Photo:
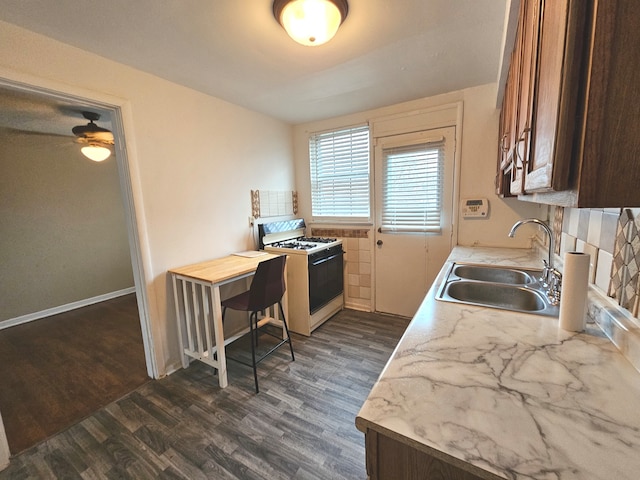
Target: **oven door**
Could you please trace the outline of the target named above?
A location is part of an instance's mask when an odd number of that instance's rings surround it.
[[[312,314],[326,304],[343,292],[343,254],[342,247],[340,246],[318,253],[309,256],[308,263],[309,287],[309,295],[310,313]]]

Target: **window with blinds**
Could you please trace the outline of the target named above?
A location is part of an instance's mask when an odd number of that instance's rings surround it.
[[[339,130],[314,134],[310,138],[309,143],[311,175],[312,217],[319,219],[333,220],[348,219],[352,221],[370,221],[370,145],[368,124]]]
[[[444,172],[444,141],[433,142],[382,149],[383,160],[381,230],[389,232],[427,232],[436,234],[441,232],[441,218]]]

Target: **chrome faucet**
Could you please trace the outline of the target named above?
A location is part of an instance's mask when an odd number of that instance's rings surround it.
[[[510,231],[508,236],[514,239],[516,230],[522,225],[529,223],[534,223],[538,225],[544,229],[548,235],[549,239],[548,261],[547,261],[546,265],[548,265],[549,269],[553,269],[554,265],[553,256],[555,248],[555,243],[553,233],[548,225],[542,221],[536,218],[529,218],[518,221],[514,224]]]
[[[547,289],[547,294],[553,305],[558,304],[560,299],[560,292],[562,280],[562,275],[554,266],[554,258],[555,242],[552,230],[546,223],[536,218],[529,218],[518,221],[514,224],[508,234],[509,237],[514,238],[516,230],[522,225],[529,223],[534,223],[541,227],[547,234],[549,238],[548,259],[543,261],[544,267],[540,280]]]

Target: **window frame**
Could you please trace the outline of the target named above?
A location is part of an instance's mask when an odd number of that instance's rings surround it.
[[[360,224],[371,225],[373,222],[373,150],[372,133],[370,124],[368,122],[359,124],[341,127],[310,133],[308,138],[310,178],[311,218],[314,223],[335,223]],[[366,201],[367,215],[342,215],[318,214],[314,210],[314,199],[317,195],[317,184],[316,167],[317,157],[313,151],[312,142],[316,141],[318,137],[334,134],[339,134],[342,132],[361,133],[366,130],[367,138],[366,149],[367,159],[366,190]]]

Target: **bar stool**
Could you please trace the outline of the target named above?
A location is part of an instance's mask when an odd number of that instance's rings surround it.
[[[280,256],[260,262],[252,280],[249,290],[221,302],[223,320],[227,308],[240,311],[250,312],[249,321],[251,340],[252,364],[230,357],[229,359],[248,366],[252,366],[254,375],[256,393],[259,393],[257,370],[257,364],[288,342],[293,362],[295,360],[294,353],[288,327],[284,313],[281,301],[285,291],[285,282],[284,273],[286,256]],[[261,327],[258,324],[258,313],[263,312],[268,308],[277,304],[286,334],[285,340],[264,328],[266,324]],[[256,348],[258,344],[258,335],[260,331],[281,340],[258,358],[256,358]]]

